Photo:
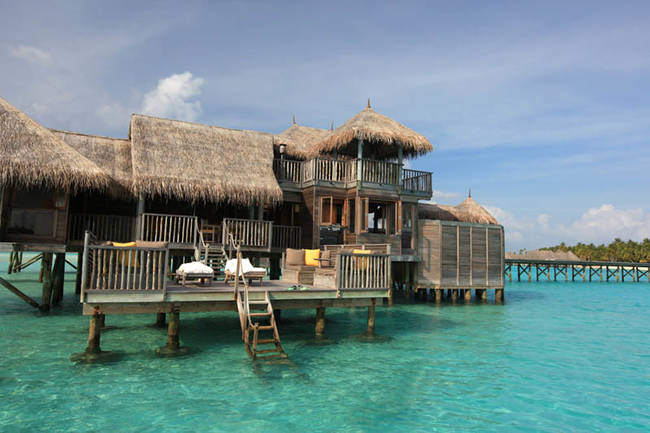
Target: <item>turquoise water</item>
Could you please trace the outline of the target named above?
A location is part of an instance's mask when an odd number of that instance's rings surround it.
[[[64,304],[45,316],[0,287],[0,431],[156,431],[262,431],[266,432],[337,431],[500,431],[585,431],[647,431],[650,424],[650,283],[511,283],[506,287],[506,305],[442,305],[403,302],[377,311],[377,339],[369,342],[359,337],[365,329],[366,310],[327,310],[326,333],[331,344],[316,344],[313,338],[313,312],[284,311],[280,333],[291,364],[253,363],[244,352],[236,313],[181,314],[181,343],[194,351],[188,356],[172,359],[157,358],[153,352],[166,341],[166,330],[152,327],[153,315],[107,316],[108,330],[102,334],[102,349],[120,351],[121,358],[114,362],[76,366],[68,357],[86,347],[88,319],[81,316],[79,304],[74,300],[74,273],[68,273]],[[36,278],[35,273],[11,274],[13,282]],[[36,283],[25,291],[38,299],[41,291]],[[7,255],[0,255],[0,271],[5,278]]]

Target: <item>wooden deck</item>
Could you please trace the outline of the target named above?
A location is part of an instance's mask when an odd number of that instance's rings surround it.
[[[236,298],[233,286],[222,281],[213,281],[210,285],[189,284],[185,286],[169,282],[165,293],[153,290],[128,291],[118,290],[86,290],[83,308],[83,315],[91,315],[97,312],[104,314],[128,314],[169,312],[173,310],[184,312],[237,311]],[[369,307],[372,303],[389,297],[389,289],[349,289],[339,290],[305,286],[306,290],[286,290],[292,284],[279,280],[264,280],[261,286],[257,284],[249,286],[249,296],[252,301],[264,300],[265,292],[269,292],[269,296],[275,309],[307,309],[323,307],[347,308],[352,307]]]

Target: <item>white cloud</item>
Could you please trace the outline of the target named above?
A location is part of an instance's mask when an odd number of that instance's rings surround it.
[[[521,248],[531,249],[559,244],[561,241],[571,245],[578,242],[587,243],[608,243],[615,238],[639,241],[645,238],[650,238],[650,212],[640,208],[634,209],[619,209],[611,204],[604,204],[600,206],[587,209],[580,217],[568,224],[553,223],[550,215],[542,214],[534,218],[518,217],[512,213],[500,208],[491,206],[483,206],[505,227],[507,250],[517,250]]]
[[[157,87],[153,90],[145,95],[144,102],[142,108],[143,113],[164,117],[173,117],[182,120],[187,120],[192,121],[196,120],[201,112],[201,105],[199,101],[193,101],[192,99],[200,95],[204,79],[197,77],[195,79],[190,71],[179,74],[174,74],[166,78],[159,80]]]
[[[434,203],[439,199],[454,199],[460,196],[459,195],[459,194],[455,192],[448,192],[436,190],[432,190],[432,202],[435,202]]]
[[[33,46],[23,45],[18,45],[10,48],[10,52],[12,56],[26,60],[33,63],[44,65],[48,65],[52,63],[52,56],[47,52],[43,50]]]

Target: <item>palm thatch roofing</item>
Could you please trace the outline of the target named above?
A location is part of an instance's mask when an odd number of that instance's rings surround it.
[[[363,157],[382,158],[397,158],[400,145],[405,157],[415,157],[432,151],[433,147],[427,138],[406,127],[400,123],[374,111],[370,106],[369,100],[367,107],[335,130],[328,136],[314,146],[311,156],[326,153],[331,153],[336,150],[340,153],[357,156],[357,140],[363,140]]]
[[[323,129],[309,127],[296,124],[295,118],[291,127],[274,137],[274,144],[277,146],[284,144],[286,147],[286,155],[294,158],[303,159],[307,159],[310,155],[311,150],[314,145],[320,142],[326,137],[331,134],[331,131]]]
[[[276,180],[273,170],[273,138],[272,134],[243,130],[236,130],[135,114],[131,118],[129,133],[132,145],[133,182],[135,194],[171,196],[182,200],[195,201],[222,201],[248,205],[258,201],[275,202],[282,200],[282,192]]]
[[[0,182],[24,187],[41,186],[60,189],[75,190],[86,188],[92,188],[101,189],[107,186],[109,179],[101,168],[58,138],[50,131],[0,97]]]
[[[420,219],[427,219],[447,221],[455,221],[471,223],[488,224],[498,224],[498,221],[484,208],[474,201],[471,196],[458,205],[454,206],[425,203],[419,203],[418,208],[418,214]]]
[[[132,181],[131,142],[126,139],[121,139],[50,129],[55,135],[82,155],[92,161],[103,170],[106,175],[112,180],[109,186],[109,192],[117,196],[128,196],[132,195]]]

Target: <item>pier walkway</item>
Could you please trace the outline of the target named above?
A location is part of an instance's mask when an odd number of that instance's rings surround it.
[[[645,280],[650,281],[650,263],[618,262],[582,261],[540,260],[514,259],[504,259],[504,275],[512,282],[515,273],[517,281],[527,280],[532,281],[534,276],[536,282],[544,279],[555,281],[561,280],[570,281],[592,281],[641,282]]]

